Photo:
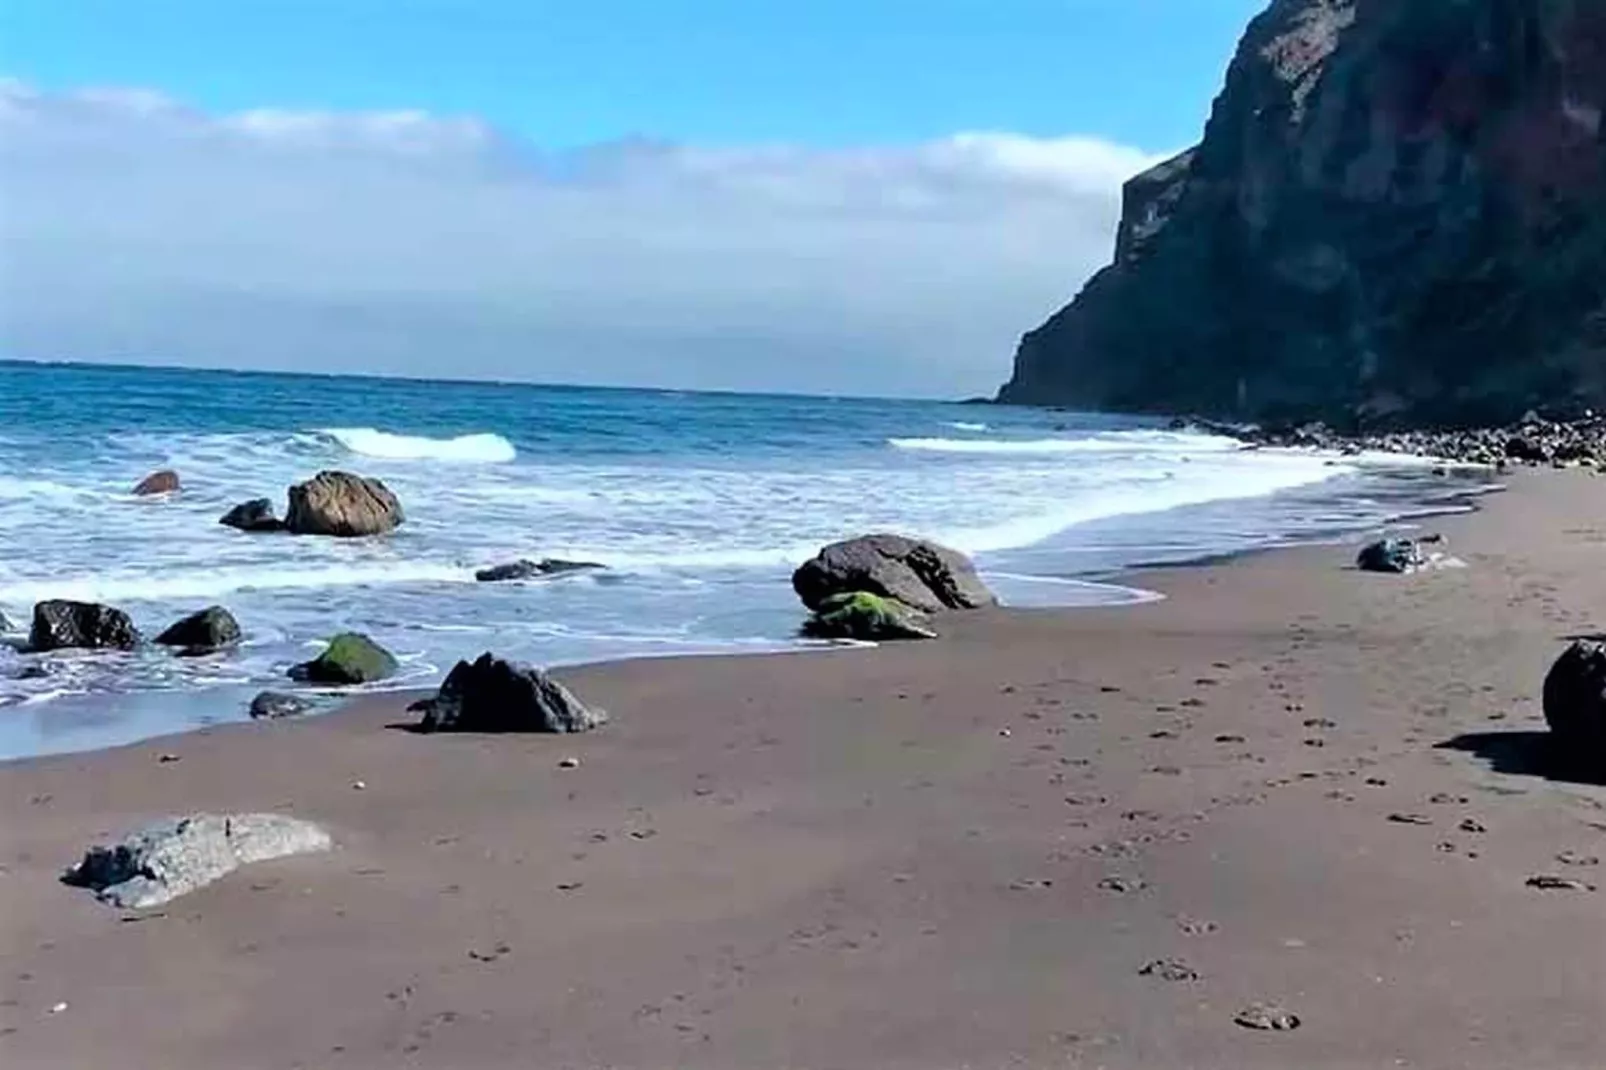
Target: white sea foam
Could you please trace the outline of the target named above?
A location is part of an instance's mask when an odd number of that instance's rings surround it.
[[[1242,449],[1241,444],[1229,438],[1196,434],[1153,431],[1115,432],[1083,437],[1018,440],[998,439],[893,438],[886,440],[892,448],[909,451],[964,454],[1008,454],[1029,455],[1131,452],[1154,453],[1181,453],[1222,452]]]
[[[958,430],[972,432],[982,432],[989,429],[989,425],[985,423],[975,422],[950,422],[947,426]]]
[[[55,578],[11,581],[0,584],[0,605],[22,609],[42,600],[57,599],[110,603],[219,598],[237,592],[389,585],[474,582],[472,569],[430,562],[396,561],[316,566],[276,565],[181,569],[154,575],[147,571],[120,571]]]
[[[350,452],[368,457],[396,460],[429,460],[474,463],[504,463],[513,461],[516,456],[515,447],[506,439],[493,433],[477,433],[446,439],[400,435],[369,428],[324,428],[317,432],[328,437]]]

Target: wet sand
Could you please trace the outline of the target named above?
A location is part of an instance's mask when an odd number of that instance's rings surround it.
[[[1606,788],[1564,775],[1544,750],[1538,686],[1566,635],[1606,627],[1606,481],[1574,472],[1521,475],[1477,515],[1431,522],[1468,566],[1400,578],[1355,573],[1349,548],[1314,547],[1141,577],[1168,599],[1127,609],[968,614],[937,643],[820,654],[626,663],[561,674],[614,722],[586,738],[421,737],[389,726],[408,719],[394,698],[311,721],[226,727],[110,751],[0,764],[0,1062],[9,1067],[672,1067],[731,1068],[1259,1067],[1596,1068],[1606,1065],[1606,891],[1530,888],[1534,875],[1606,885]],[[163,814],[199,810],[274,810],[322,821],[338,839],[334,853],[257,864],[154,912],[118,912],[55,879],[85,846]],[[1233,1018],[1257,1000],[1283,1004],[1302,1024],[1288,1033],[1246,1029]]]

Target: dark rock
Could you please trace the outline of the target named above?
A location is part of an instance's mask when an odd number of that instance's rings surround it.
[[[1364,571],[1404,574],[1425,566],[1426,559],[1415,540],[1400,538],[1390,538],[1368,544],[1359,553],[1356,560],[1357,567]]]
[[[1340,428],[1499,424],[1525,413],[1571,416],[1606,403],[1606,123],[1606,5],[1552,0],[1387,3],[1380,0],[1276,0],[1247,27],[1199,145],[1128,182],[1113,263],[1090,280],[1071,304],[1023,338],[999,401],[1109,411],[1190,412],[1235,419],[1327,420]]]
[[[1606,770],[1606,646],[1592,641],[1573,642],[1552,665],[1543,683],[1542,695],[1543,713],[1560,751],[1573,760]]]
[[[972,564],[964,555],[933,543],[892,534],[872,534],[829,545],[793,572],[793,588],[809,609],[818,611],[832,595],[866,592],[895,600],[922,612],[977,608],[996,604],[996,598],[978,578]]]
[[[298,696],[281,692],[263,691],[252,700],[249,709],[249,716],[254,720],[287,718],[301,715],[312,708],[312,703]]]
[[[182,488],[178,474],[171,470],[160,470],[147,476],[132,489],[132,494],[138,496],[152,496],[177,492]]]
[[[1266,1031],[1287,1031],[1299,1028],[1302,1023],[1298,1016],[1280,1005],[1272,1003],[1254,1003],[1239,1011],[1234,1017],[1235,1023],[1245,1028]]]
[[[198,814],[158,823],[134,833],[116,845],[90,847],[80,863],[63,874],[62,883],[94,890],[103,902],[130,910],[158,905],[213,882],[242,865],[299,853],[327,850],[332,844],[326,831],[303,820],[271,814]]]
[[[211,653],[238,643],[242,635],[238,622],[227,609],[220,606],[212,606],[184,618],[166,629],[154,641],[160,645],[182,647],[184,655],[193,656]]]
[[[815,613],[803,626],[803,634],[816,638],[843,638],[870,641],[936,638],[936,633],[929,628],[924,617],[900,602],[865,592],[855,592],[833,595],[825,599]]]
[[[521,560],[480,570],[475,573],[476,580],[482,582],[495,582],[545,578],[581,571],[602,569],[606,567],[596,563],[572,561],[557,559],[542,559],[538,561]]]
[[[389,532],[405,520],[399,500],[381,481],[338,471],[323,471],[309,481],[289,487],[289,503],[285,526],[291,533],[340,537],[361,537]]]
[[[424,712],[420,728],[425,732],[446,731],[484,732],[573,733],[591,730],[607,722],[605,712],[585,706],[568,690],[540,669],[495,657],[487,651],[474,662],[461,661],[452,669],[435,697],[414,704],[413,708]]]
[[[290,668],[289,675],[292,679],[308,682],[341,685],[352,685],[372,682],[390,677],[396,670],[397,662],[391,654],[368,637],[358,633],[342,633],[332,638],[326,650],[314,660]]]
[[[284,530],[285,524],[275,515],[272,503],[269,499],[259,498],[237,504],[227,511],[219,520],[220,524],[248,532],[267,532]]]
[[[141,637],[128,615],[121,610],[97,604],[60,600],[40,602],[35,606],[29,640],[29,649],[38,652],[69,648],[114,649],[130,650],[138,646]]]

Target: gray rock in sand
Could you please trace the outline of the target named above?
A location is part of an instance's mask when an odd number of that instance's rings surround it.
[[[263,691],[254,698],[249,707],[249,716],[254,720],[287,718],[301,715],[312,708],[312,703],[296,695],[272,691]]]
[[[865,592],[896,600],[922,612],[977,608],[996,604],[996,598],[977,575],[973,565],[964,555],[937,544],[893,534],[872,534],[827,546],[795,571],[792,580],[795,592],[809,609],[817,611],[832,595]]]
[[[284,522],[275,515],[272,502],[266,498],[259,498],[240,503],[230,508],[219,520],[219,524],[248,532],[274,532],[284,530]]]
[[[328,850],[333,844],[327,832],[310,822],[278,815],[259,813],[230,815],[198,814],[159,822],[134,833],[115,845],[90,847],[81,862],[62,875],[63,883],[94,890],[101,901],[124,909],[156,906],[213,882],[242,865],[290,855]]]
[[[495,657],[487,651],[474,662],[460,661],[447,677],[436,697],[413,704],[412,709],[423,711],[421,731],[573,733],[591,730],[607,722],[606,713],[582,704],[571,692],[540,669]]]

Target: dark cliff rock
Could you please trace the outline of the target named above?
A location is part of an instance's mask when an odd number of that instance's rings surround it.
[[[1248,27],[1199,146],[1128,183],[1114,264],[1091,279],[1073,303],[1023,338],[1002,402],[1267,420],[1325,419],[1343,427],[1500,423],[1536,407],[1563,414],[1606,405],[1606,6],[1586,0],[1277,0]]]

